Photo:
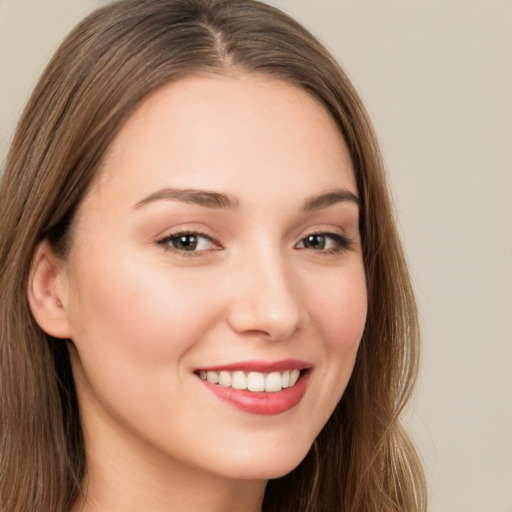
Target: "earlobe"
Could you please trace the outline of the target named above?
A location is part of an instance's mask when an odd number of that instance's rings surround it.
[[[49,335],[60,338],[71,338],[70,328],[67,309],[67,288],[63,262],[57,257],[47,241],[43,241],[37,248],[34,254],[28,284],[28,299],[31,311],[38,325]]]

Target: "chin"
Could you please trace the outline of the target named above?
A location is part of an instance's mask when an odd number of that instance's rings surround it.
[[[267,450],[259,449],[255,453],[237,457],[233,460],[227,461],[223,464],[225,471],[223,471],[225,477],[242,480],[268,480],[283,477],[292,471],[303,461],[310,449],[310,445],[300,449],[296,445],[287,450]]]

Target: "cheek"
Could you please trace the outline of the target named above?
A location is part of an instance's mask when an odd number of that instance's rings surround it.
[[[334,355],[338,353],[343,354],[346,350],[351,351],[357,350],[365,326],[367,311],[367,295],[364,271],[362,264],[356,266],[351,272],[341,273],[337,276],[325,279],[321,287],[317,279],[316,292],[308,294],[310,298],[309,305],[310,315],[317,328],[322,334],[329,351]]]
[[[189,273],[167,267],[161,262],[157,265],[150,265],[135,258],[113,258],[110,253],[109,258],[92,260],[89,265],[83,265],[74,280],[77,284],[72,305],[72,320],[77,348],[85,358],[88,353],[96,353],[97,358],[115,357],[133,359],[133,363],[139,365],[145,362],[150,365],[163,360],[177,360],[189,347],[215,320],[219,313],[216,303],[211,296],[211,283],[205,279],[194,279],[192,286]]]
[[[367,310],[367,295],[364,271],[362,265],[346,275],[340,274],[338,278],[326,280],[323,287],[319,287],[317,293],[311,294],[310,309],[310,317],[321,342],[322,356],[328,363],[320,384],[331,391],[330,395],[324,395],[329,402],[326,410],[332,410],[341,397],[347,385],[351,375],[366,322]]]

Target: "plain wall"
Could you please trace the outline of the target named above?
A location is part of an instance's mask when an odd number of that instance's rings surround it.
[[[310,28],[336,55],[363,96],[382,144],[420,305],[424,339],[422,369],[417,393],[408,421],[426,466],[433,512],[512,512],[512,99],[512,1],[508,0],[316,0],[277,0],[271,3],[282,6]],[[4,158],[15,123],[39,74],[59,42],[81,17],[104,2],[98,0],[0,0],[0,163]]]

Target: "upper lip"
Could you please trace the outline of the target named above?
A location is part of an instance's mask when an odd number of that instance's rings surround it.
[[[285,360],[273,361],[253,360],[237,362],[227,364],[204,367],[198,368],[198,370],[211,371],[242,371],[268,373],[279,371],[292,370],[296,369],[303,370],[311,368],[311,363],[296,359],[287,359]]]

